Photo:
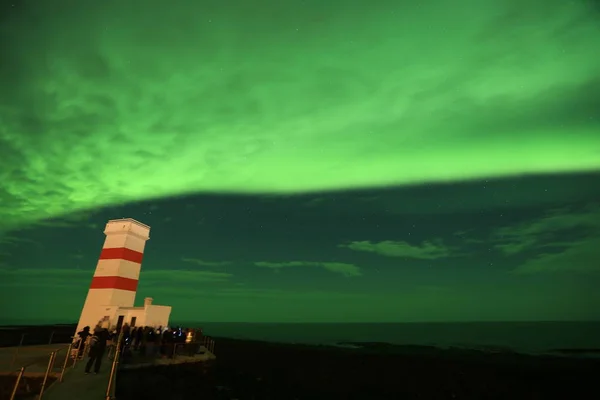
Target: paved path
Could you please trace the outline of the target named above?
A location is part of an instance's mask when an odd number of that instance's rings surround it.
[[[86,375],[84,370],[87,360],[80,361],[72,368],[66,371],[63,382],[56,382],[47,389],[43,396],[43,400],[69,400],[74,399],[97,400],[103,400],[105,399],[111,365],[110,361],[106,355],[99,374],[90,374]]]
[[[67,370],[64,376],[63,382],[56,382],[48,388],[43,396],[43,400],[70,400],[74,399],[97,400],[104,400],[106,396],[110,371],[112,366],[112,360],[108,359],[108,355],[105,355],[99,374],[93,374],[86,375],[84,370],[87,360],[80,361],[74,367]],[[172,359],[160,358],[150,361],[127,364],[120,365],[123,369],[140,368],[156,365],[167,365],[196,362],[201,362],[214,359],[216,357],[202,346],[198,355],[192,356],[187,356],[179,355]]]
[[[29,375],[34,374],[45,373],[51,352],[58,351],[54,365],[53,372],[62,367],[68,346],[67,344],[52,344],[48,345],[29,346],[13,347],[8,347],[0,348],[0,374],[4,374],[13,373],[18,370],[23,366],[27,367],[25,371]]]

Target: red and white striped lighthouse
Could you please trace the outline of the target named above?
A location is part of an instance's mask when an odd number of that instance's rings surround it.
[[[150,227],[130,218],[109,221],[104,231],[106,237],[83,308],[76,332],[80,331],[84,326],[89,326],[93,329],[101,321],[112,321],[119,307],[133,307],[136,294],[145,244],[149,237]]]

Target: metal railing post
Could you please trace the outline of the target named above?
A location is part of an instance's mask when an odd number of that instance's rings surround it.
[[[23,333],[21,336],[21,338],[19,344],[15,349],[15,351],[12,358],[10,368],[13,368],[17,358],[18,358],[19,351],[20,347],[22,347],[24,340],[24,338],[27,333]]]
[[[75,352],[72,351],[73,354],[74,352],[73,360],[73,364],[72,362],[71,368],[74,368],[78,360],[79,350],[79,348],[83,345],[80,340],[79,342]],[[75,337],[73,337],[72,340],[72,344],[73,346],[76,342],[75,341]],[[73,355],[69,355],[70,357]]]
[[[75,367],[77,362],[79,358],[79,347],[83,345],[80,342],[76,352],[75,353],[73,359],[73,363],[71,367],[72,368],[74,368]]]
[[[21,380],[24,373],[25,367],[22,367],[20,370],[16,380],[15,385],[13,389],[9,400],[14,400]]]
[[[85,356],[86,350],[87,350],[87,346],[89,339],[89,338],[84,342],[82,343],[80,340],[79,345],[79,346],[76,353],[72,367],[73,369],[79,359],[79,355],[81,354],[81,356],[82,360]],[[80,354],[80,347],[83,346],[83,347]]]
[[[38,400],[41,400],[44,392],[48,377],[50,373],[52,365],[53,365],[55,356],[55,352],[51,352],[49,360],[48,365],[42,384],[39,395],[38,396]]]
[[[50,371],[51,373],[54,368],[54,366],[56,359],[57,354],[63,349],[59,349],[54,351],[54,355],[51,366],[50,367]]]
[[[112,393],[113,381],[115,379],[117,370],[119,363],[120,354],[121,354],[120,348],[122,341],[123,337],[123,333],[121,332],[118,338],[115,353],[109,377],[106,393],[105,399],[110,400],[114,397]]]
[[[50,344],[48,345],[52,344],[52,341],[55,331],[53,330],[50,335],[49,342],[48,344]]]
[[[71,352],[73,344],[72,342],[69,346],[65,355],[65,359],[61,370],[59,378],[59,382],[63,382],[64,373],[67,366],[68,361],[71,355]]]
[[[114,345],[115,344],[111,342],[111,344],[107,346],[107,357],[109,360],[113,358]]]

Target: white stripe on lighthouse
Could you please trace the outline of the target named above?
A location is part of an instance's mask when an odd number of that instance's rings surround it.
[[[93,277],[108,276],[117,276],[130,279],[139,279],[141,269],[140,264],[131,261],[120,259],[101,259],[98,263]]]

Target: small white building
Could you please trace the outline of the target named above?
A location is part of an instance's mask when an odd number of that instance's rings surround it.
[[[134,303],[141,271],[141,266],[145,244],[149,237],[150,227],[135,220],[128,218],[108,221],[104,231],[106,238],[83,308],[76,332],[89,325],[92,330],[99,323],[108,328],[113,329],[127,323],[132,326],[168,326],[171,310],[170,306],[153,305],[153,298],[145,298],[143,306],[135,307]]]

